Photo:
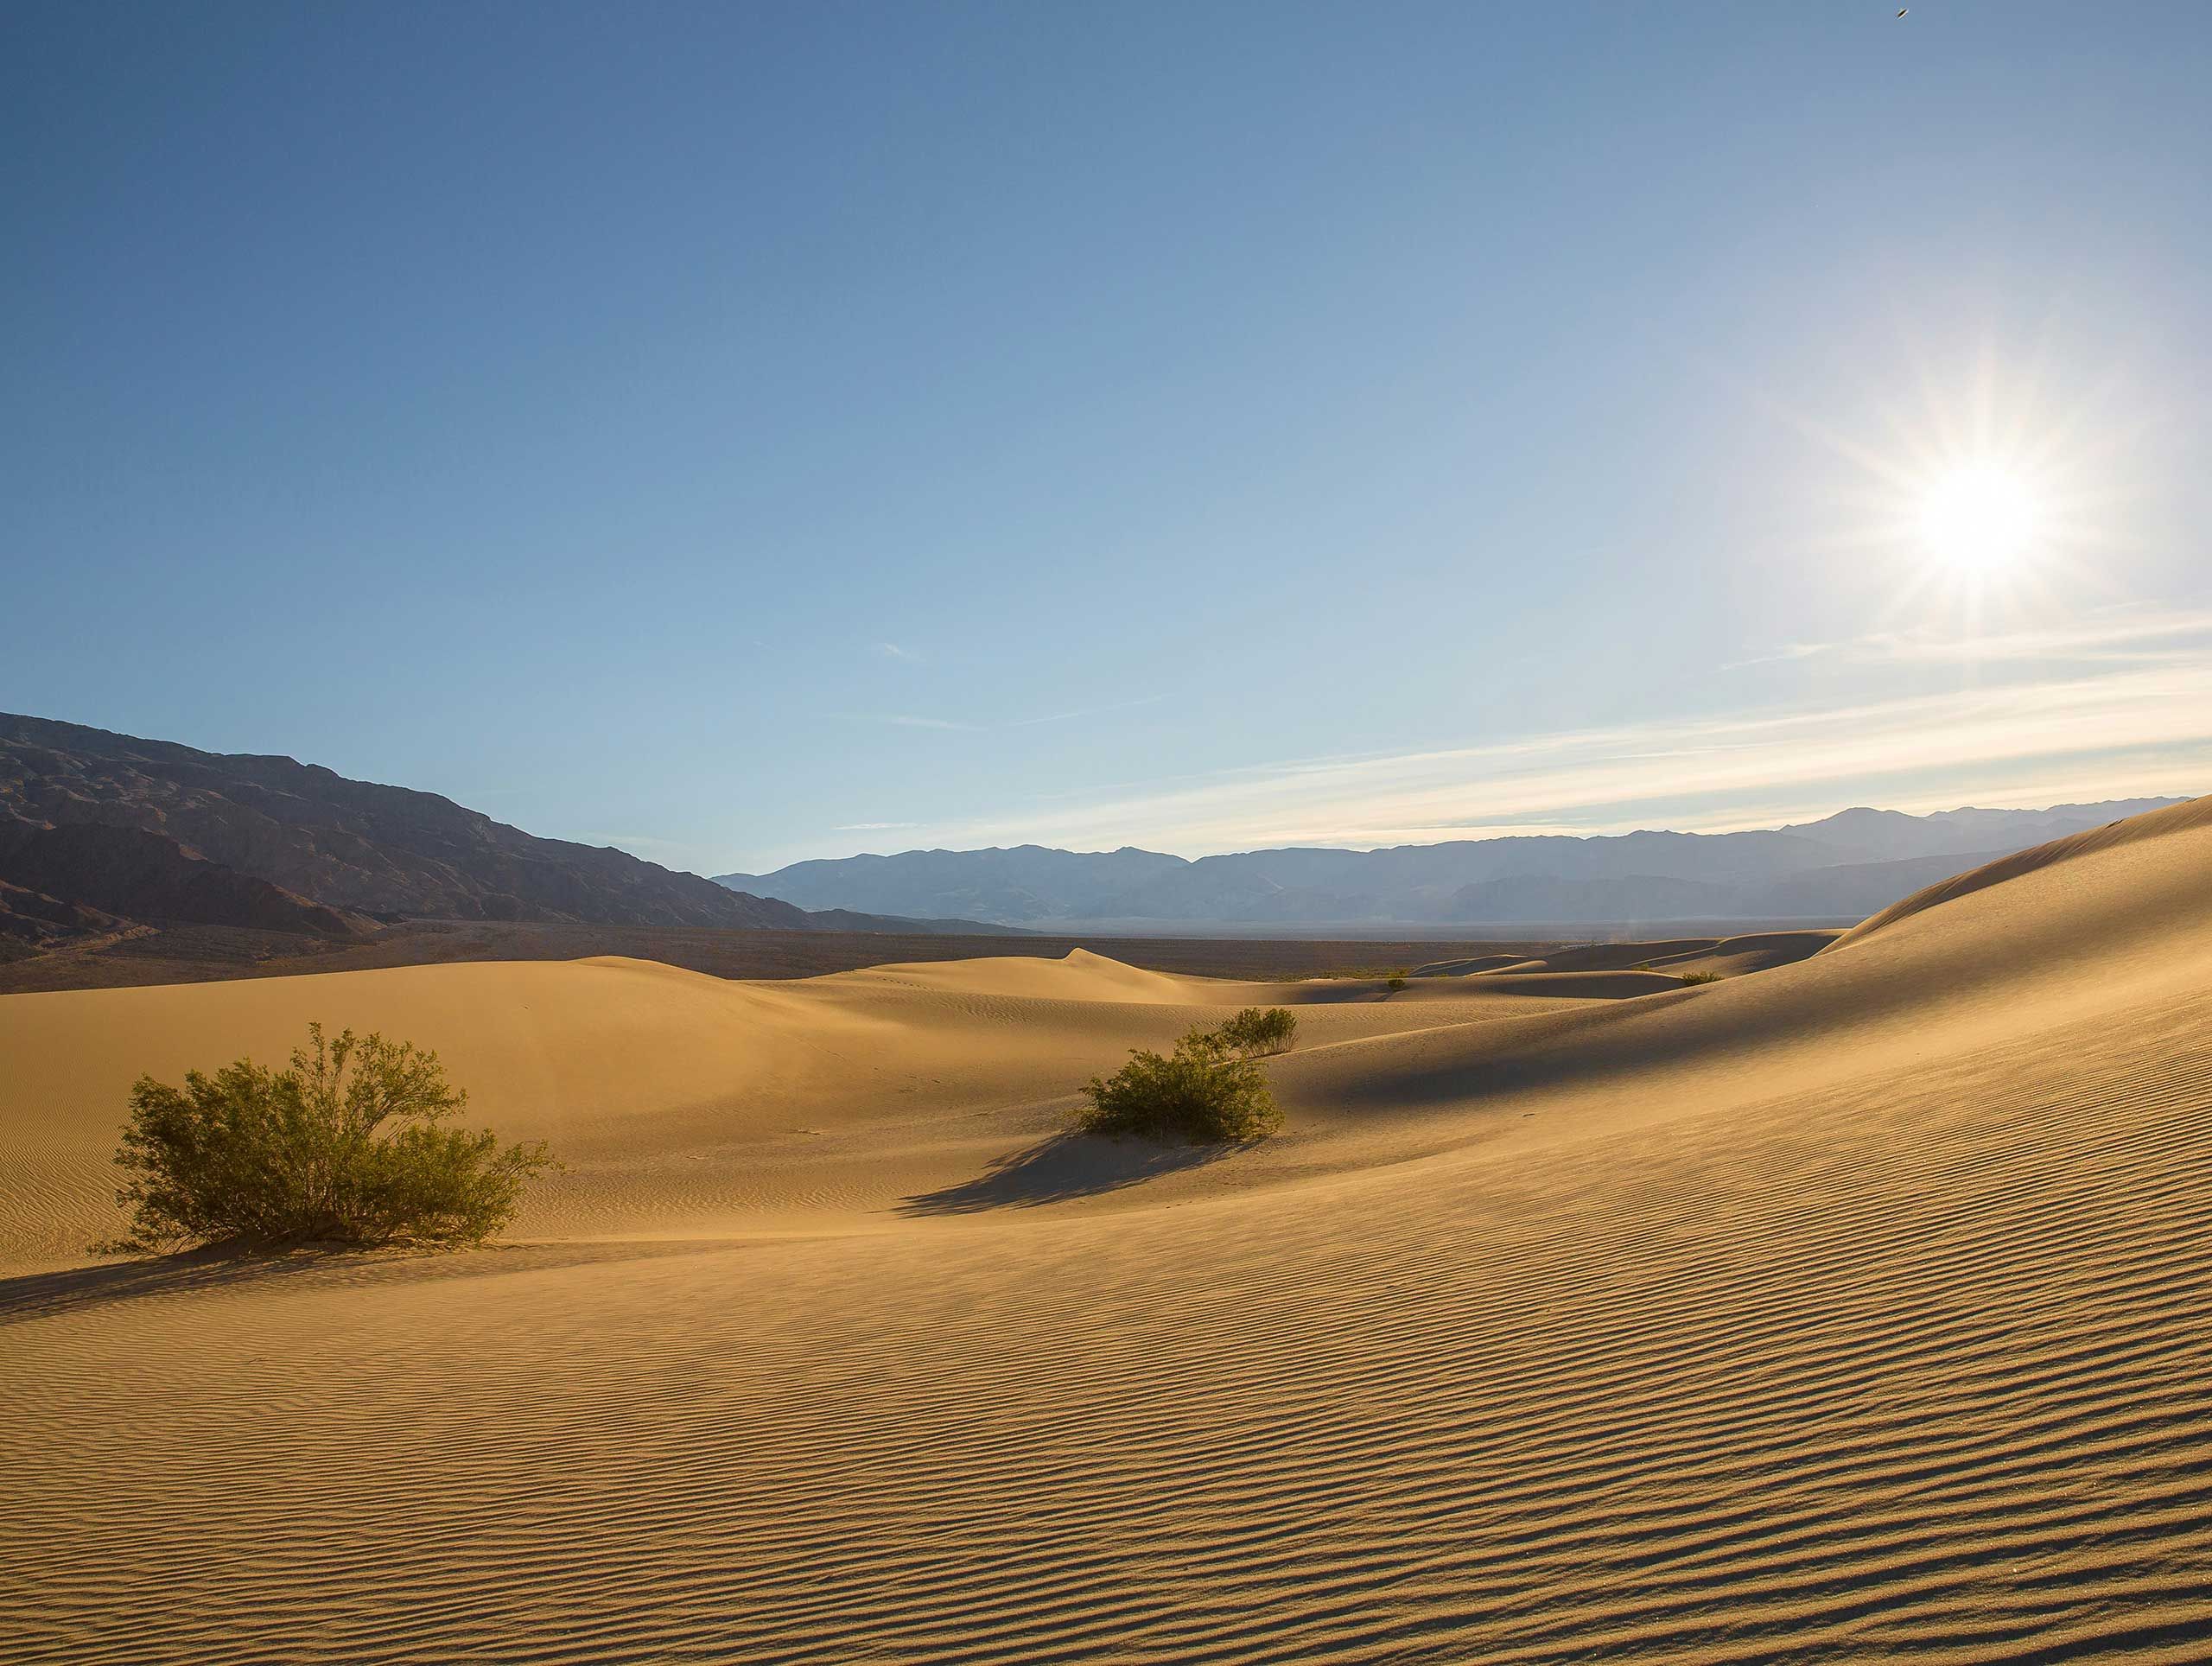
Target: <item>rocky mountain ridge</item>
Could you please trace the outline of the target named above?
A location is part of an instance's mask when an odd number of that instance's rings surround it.
[[[435,794],[358,780],[282,755],[225,754],[46,719],[0,713],[0,935],[22,953],[154,922],[228,926],[337,939],[374,933],[380,922],[410,919],[796,930],[918,930],[925,922],[868,920],[849,912],[823,920],[785,900],[762,899],[613,849],[537,837]]]

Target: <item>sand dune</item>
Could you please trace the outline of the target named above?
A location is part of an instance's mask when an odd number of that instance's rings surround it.
[[[1412,969],[1408,976],[1414,978],[1455,977],[1529,963],[1529,957],[1520,953],[1505,952],[1432,962]]]
[[[438,1050],[453,1078],[472,1091],[468,1115],[512,1136],[552,1141],[569,1170],[545,1185],[521,1230],[530,1236],[659,1237],[784,1228],[827,1211],[836,1227],[966,1178],[1064,1124],[1084,1080],[1116,1066],[1132,1046],[1161,1046],[1254,1001],[1297,1005],[1306,1046],[1531,1011],[1570,1010],[1602,993],[1562,979],[1559,988],[1449,988],[1417,1002],[1360,980],[1260,985],[1147,973],[1078,950],[1058,960],[1005,957],[889,966],[801,981],[740,982],[632,960],[455,964],[254,981],[0,997],[0,1058],[9,1061],[10,1090],[0,1102],[0,1273],[78,1264],[86,1243],[116,1233],[111,1159],[131,1083],[143,1071],[170,1082],[242,1054],[280,1063],[312,1021],[405,1037]],[[1084,1142],[1103,1171],[1122,1155],[1104,1142]]]
[[[631,962],[470,966],[0,999],[0,1229],[15,1267],[0,1375],[0,1656],[29,1661],[1889,1660],[2201,1659],[2212,1626],[2212,803],[2162,811],[1943,887],[1827,945],[1684,943],[1637,958],[1733,961],[1710,986],[1605,963],[1425,979],[1399,996],[1368,985],[1234,986],[1140,972],[1090,957],[897,966],[783,985],[729,983]],[[505,1247],[474,1255],[51,1271],[104,1224],[101,1167],[130,1075],[281,1049],[312,1015],[437,1045],[487,1121],[559,1141],[573,1165]],[[1225,1155],[1057,1137],[1080,1078],[1238,1004],[1299,999],[1302,1046],[1269,1067],[1289,1120],[1282,1138]]]
[[[2200,798],[2166,807],[2070,836],[2000,859],[1920,890],[1869,919],[1845,936],[1850,941],[1860,940],[1934,906],[2044,869],[2060,867],[2092,854],[2200,830],[2212,821],[2212,798]]]
[[[1514,974],[1560,974],[1653,970],[1676,975],[1708,970],[1727,977],[1791,963],[1821,951],[1841,934],[1829,930],[1802,930],[1750,934],[1726,938],[1695,938],[1579,945],[1535,957],[1498,955],[1434,963],[1416,970],[1415,976]]]

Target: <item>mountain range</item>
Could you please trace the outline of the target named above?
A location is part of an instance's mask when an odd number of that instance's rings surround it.
[[[1646,831],[1611,837],[1521,836],[1366,850],[1294,847],[1189,859],[1135,848],[1079,853],[1033,845],[802,862],[766,874],[700,875],[674,871],[616,849],[537,837],[435,794],[356,780],[283,756],[225,754],[50,720],[0,713],[0,957],[183,925],[234,928],[329,944],[370,938],[399,919],[796,931],[981,932],[1079,929],[1321,937],[1366,928],[1628,927],[1670,921],[1853,922],[1923,887],[2004,855],[2174,801],[2138,798],[2036,811],[1963,809],[1922,816],[1861,807],[1797,826],[1713,835]]]
[[[1352,926],[1634,925],[1673,920],[1851,923],[1923,887],[2002,855],[2177,800],[2140,798],[2030,810],[1966,808],[1924,815],[1857,807],[1802,825],[1717,834],[1644,831],[1610,836],[1514,836],[1367,850],[1292,847],[1190,859],[1131,847],[1108,852],[1074,852],[1033,845],[960,851],[939,849],[801,862],[766,874],[725,874],[717,883],[809,908],[840,907],[903,913],[945,913],[1033,929],[1197,927],[1274,932]]]
[[[0,714],[0,942],[35,951],[160,923],[236,927],[331,940],[368,937],[399,919],[833,931],[998,930],[966,922],[890,920],[840,912],[814,912],[648,862],[620,850],[537,837],[433,793],[354,780],[285,756],[221,754],[38,717]]]

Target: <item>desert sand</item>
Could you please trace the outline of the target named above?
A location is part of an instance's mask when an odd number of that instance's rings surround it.
[[[464,964],[0,999],[0,1657],[10,1661],[897,1661],[2202,1660],[2212,1612],[2212,799],[2012,858],[1827,941],[1695,943],[1378,983],[1231,984],[1137,970],[1092,955],[945,962],[748,984],[634,961]],[[479,1252],[91,1265],[82,1246],[116,1228],[107,1165],[130,1078],[284,1052],[313,1018],[435,1046],[482,1121],[565,1157],[505,1244]],[[1195,1153],[1060,1135],[1083,1078],[1240,1005],[1296,1003],[1301,1045],[1268,1067],[1288,1125],[1254,1148]]]

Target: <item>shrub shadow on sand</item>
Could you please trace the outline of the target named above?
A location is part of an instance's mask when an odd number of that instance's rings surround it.
[[[1119,1140],[1065,1132],[995,1160],[980,1177],[903,1199],[898,1211],[909,1217],[973,1213],[1001,1207],[1028,1207],[1120,1190],[1161,1175],[1204,1166],[1238,1148],[1230,1145],[1164,1146],[1139,1139]]]
[[[461,1250],[436,1246],[368,1248],[322,1243],[254,1248],[233,1244],[0,1279],[0,1326],[111,1304],[249,1287],[267,1288],[312,1281],[321,1288],[359,1287],[398,1280],[460,1278],[619,1259],[656,1258],[720,1246],[721,1240],[505,1242]]]
[[[251,1251],[225,1246],[69,1269],[0,1279],[0,1324],[146,1297],[183,1294],[242,1284],[281,1282],[340,1262],[362,1260],[361,1252],[312,1247],[281,1251]]]

